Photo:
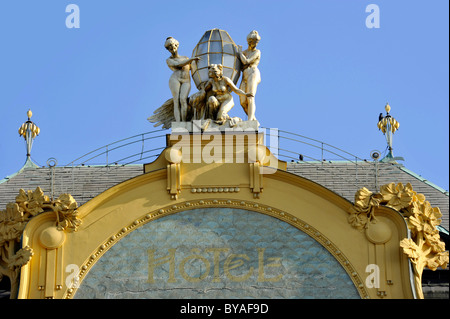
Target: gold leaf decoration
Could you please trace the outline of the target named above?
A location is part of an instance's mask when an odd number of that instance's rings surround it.
[[[14,269],[19,268],[28,263],[31,259],[33,255],[33,249],[27,246],[17,251],[15,255],[9,260],[9,267],[10,269]]]
[[[81,223],[81,221],[78,217],[78,213],[76,210],[78,206],[76,202],[73,197],[69,194],[63,194],[58,197],[58,199],[54,202],[55,210],[57,214],[57,225],[58,229],[65,230],[67,229],[71,231],[75,231]]]
[[[20,189],[19,194],[16,198],[16,202],[24,212],[30,215],[35,216],[40,213],[44,212],[44,204],[49,201],[48,195],[46,197],[39,186],[34,192],[30,191],[26,192],[22,189]]]
[[[380,192],[375,194],[364,188],[357,191],[355,195],[355,202],[349,211],[350,215],[348,219],[350,224],[357,229],[367,228],[370,222],[375,219],[374,212],[374,208],[383,205],[394,209],[400,212],[404,217],[411,232],[411,238],[405,238],[400,242],[400,246],[413,264],[416,290],[418,293],[419,298],[423,298],[422,285],[421,283],[423,270],[426,267],[434,271],[439,267],[446,268],[449,261],[449,253],[445,249],[445,244],[441,241],[437,227],[441,222],[442,214],[438,207],[432,207],[423,194],[419,194],[415,192],[410,184],[403,185],[402,183],[390,183],[380,187]]]
[[[380,193],[382,194],[383,202],[387,202],[384,204],[389,207],[393,208],[397,210],[400,210],[409,206],[412,202],[414,197],[414,193],[412,187],[409,183],[405,186],[399,182],[396,186],[394,182],[380,187]]]
[[[55,221],[57,228],[61,231],[76,231],[82,222],[78,217],[77,209],[78,207],[77,203],[70,194],[62,194],[54,201],[44,194],[41,188],[37,187],[34,191],[25,191],[21,189],[18,194],[14,203],[8,203],[5,210],[0,211],[0,281],[4,275],[10,278],[11,286],[11,298],[15,298],[17,293],[19,276],[21,267],[29,262],[34,254],[31,248],[25,247],[19,250],[18,244],[21,238],[26,225],[31,218],[40,214],[49,212],[55,214]]]
[[[8,241],[19,241],[24,228],[26,224],[24,216],[17,203],[10,203],[6,205],[6,210],[0,213],[0,247]]]
[[[348,220],[351,225],[356,228],[360,230],[367,228],[369,223],[375,220],[374,212],[374,208],[379,206],[380,202],[382,198],[379,194],[374,194],[367,189],[368,188],[363,187],[356,192],[355,197],[355,204],[350,208]]]

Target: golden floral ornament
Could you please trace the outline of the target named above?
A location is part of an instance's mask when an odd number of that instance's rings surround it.
[[[403,249],[403,251],[410,259],[415,264],[420,256],[419,250],[417,244],[410,238],[406,238],[408,239],[403,239],[400,243],[400,245]]]
[[[9,264],[9,268],[11,269],[15,269],[19,268],[19,269],[30,261],[33,255],[33,249],[27,246],[17,251],[17,253],[10,259]]]
[[[74,199],[70,194],[61,194],[58,198],[53,204],[54,206],[54,210],[57,215],[57,225],[58,229],[63,230],[67,229],[72,231],[76,231],[78,227],[81,223],[81,221],[78,217],[77,207],[78,207],[77,203]]]
[[[408,183],[405,187],[402,183],[397,184],[393,183],[389,183],[391,184],[384,185],[380,187],[380,192],[385,203],[385,206],[387,206],[400,211],[400,210],[410,206],[414,199],[415,193],[412,188],[411,184]]]
[[[351,225],[356,228],[360,230],[366,229],[370,222],[375,222],[374,208],[379,206],[381,199],[381,194],[375,194],[368,190],[367,188],[363,187],[356,192],[355,197],[355,201],[354,205],[350,208],[348,220]]]
[[[349,223],[354,227],[358,229],[367,228],[371,220],[375,221],[374,208],[383,205],[394,209],[400,212],[404,217],[411,232],[411,238],[405,238],[400,242],[400,246],[413,264],[415,279],[415,286],[419,298],[423,298],[422,285],[422,274],[425,267],[435,271],[438,267],[446,268],[449,261],[449,253],[445,249],[445,244],[441,241],[437,227],[441,222],[442,214],[438,207],[432,207],[423,194],[419,194],[415,192],[410,184],[403,185],[402,183],[392,183],[381,186],[379,193],[374,194],[365,188],[358,190],[355,195],[355,202],[349,211]]]
[[[37,187],[34,192],[30,190],[26,192],[22,189],[19,190],[19,194],[16,198],[16,202],[24,213],[29,216],[29,215],[34,216],[45,211],[43,207],[46,202],[49,202],[49,197],[44,195],[44,194],[40,187]]]
[[[77,210],[78,204],[70,194],[62,194],[55,200],[51,200],[45,195],[39,186],[33,191],[25,191],[21,189],[18,194],[14,203],[8,203],[5,210],[0,211],[0,281],[4,275],[10,278],[11,286],[11,298],[15,298],[17,294],[19,276],[21,267],[29,262],[33,255],[32,249],[28,247],[20,248],[19,243],[26,225],[31,218],[43,213],[55,213],[55,226],[58,231],[76,231],[81,222],[78,216]]]
[[[20,240],[20,237],[26,224],[25,219],[23,213],[20,209],[18,204],[14,203],[10,203],[6,205],[6,210],[0,213],[0,247],[6,242],[11,240],[18,241]]]

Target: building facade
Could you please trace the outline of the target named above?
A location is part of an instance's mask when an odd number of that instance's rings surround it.
[[[256,145],[265,151],[255,152],[245,139],[241,140],[235,135],[234,150],[242,146],[245,161],[237,161],[235,150],[233,161],[226,163],[227,151],[223,145],[223,163],[186,161],[182,154],[195,154],[195,146],[205,150],[208,144],[187,133],[187,148],[174,148],[183,138],[173,141],[167,135],[167,145],[156,160],[148,164],[65,167],[27,167],[0,183],[0,203],[4,208],[15,202],[22,215],[31,212],[30,207],[40,203],[41,211],[27,221],[18,248],[31,250],[28,262],[21,266],[16,291],[4,283],[4,290],[10,290],[20,298],[299,298],[448,298],[448,268],[415,274],[412,259],[402,252],[401,241],[412,238],[404,208],[396,209],[389,203],[386,185],[393,185],[398,198],[405,196],[404,186],[414,188],[414,194],[422,194],[432,207],[440,207],[442,223],[438,227],[440,239],[448,244],[448,193],[422,179],[401,165],[376,161],[363,161],[357,165],[342,161],[305,161],[287,162],[279,161],[254,133]],[[368,205],[361,215],[360,201],[379,196],[379,202]],[[225,137],[221,132],[215,137],[222,141]],[[263,167],[271,169],[262,173]]]

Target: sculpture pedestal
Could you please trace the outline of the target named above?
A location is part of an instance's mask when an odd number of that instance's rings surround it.
[[[242,121],[233,119],[227,120],[224,124],[220,125],[216,123],[212,120],[208,119],[209,120],[196,120],[188,122],[172,122],[171,127],[173,132],[209,132],[218,131],[222,132],[229,131],[253,131],[257,132],[259,127],[259,121]]]

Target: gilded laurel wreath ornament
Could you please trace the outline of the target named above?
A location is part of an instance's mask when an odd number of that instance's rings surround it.
[[[445,250],[445,244],[441,241],[437,227],[441,222],[442,213],[438,207],[432,207],[423,194],[419,194],[413,190],[411,184],[391,183],[380,187],[380,193],[372,193],[366,188],[361,188],[356,192],[354,205],[350,208],[348,220],[353,227],[360,230],[367,229],[371,223],[376,223],[376,218],[374,214],[375,208],[382,205],[392,208],[400,212],[404,217],[411,232],[411,238],[406,238],[400,241],[400,246],[411,261],[414,270],[416,290],[419,298],[423,298],[422,285],[422,274],[425,267],[435,271],[438,267],[446,268],[449,261],[449,252]]]
[[[27,264],[31,259],[33,255],[33,251],[29,246],[19,249],[19,243],[26,225],[30,219],[42,213],[51,212],[55,213],[56,226],[59,231],[76,231],[81,222],[78,216],[77,210],[78,204],[70,194],[62,194],[55,200],[51,200],[43,192],[39,186],[35,191],[25,191],[21,189],[14,203],[8,203],[5,210],[0,211],[0,282],[4,276],[9,277],[11,284],[11,298],[15,298],[17,293],[19,276],[21,267]]]

